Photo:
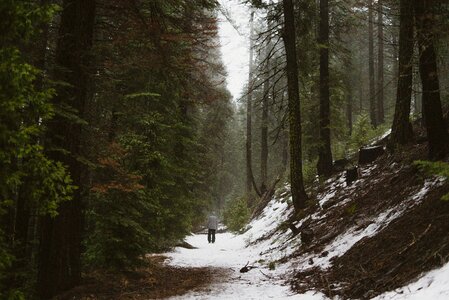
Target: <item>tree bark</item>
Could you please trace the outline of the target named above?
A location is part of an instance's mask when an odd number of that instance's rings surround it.
[[[332,163],[333,163],[331,147],[330,116],[329,73],[329,9],[328,0],[320,0],[320,27],[319,36],[320,58],[320,138],[319,157],[317,167],[318,175],[327,177],[332,174]]]
[[[263,195],[267,191],[268,169],[268,109],[269,103],[268,103],[270,91],[270,55],[272,48],[270,37],[268,40],[265,51],[265,67],[264,76],[265,78],[263,88],[262,110],[261,127],[261,180],[260,191]],[[268,20],[267,28],[268,32],[271,32],[272,28],[270,20]]]
[[[384,41],[383,18],[383,0],[378,0],[378,65],[377,98],[377,121],[378,125],[385,123],[384,117],[385,113],[384,110]]]
[[[376,128],[378,124],[377,119],[376,105],[375,82],[374,57],[374,26],[373,21],[374,23],[373,16],[373,0],[369,0],[368,4],[369,24],[368,35],[369,43],[368,48],[369,46],[369,91],[370,111],[370,115],[371,125]]]
[[[295,22],[293,0],[283,0],[284,23],[285,25],[283,37],[285,46],[287,65],[288,104],[289,112],[290,140],[290,168],[292,200],[295,210],[298,211],[306,207],[307,195],[304,188],[302,168],[301,123],[300,99],[299,95],[298,70],[296,50]]]
[[[413,72],[413,67],[412,63],[413,55],[414,39],[413,4],[407,0],[400,0],[400,22],[399,45],[399,56],[397,94],[395,107],[395,111],[389,148],[393,149],[398,145],[403,145],[411,141],[413,135],[412,128],[409,117],[410,115],[410,110],[412,90]]]
[[[250,35],[249,64],[248,92],[247,99],[247,109],[246,132],[246,192],[248,199],[251,195],[253,183],[252,162],[252,115],[253,77],[253,49],[254,45],[253,38],[253,24],[254,12],[251,12],[250,23]]]
[[[443,159],[447,155],[449,148],[449,135],[445,124],[443,118],[440,95],[440,91],[437,62],[437,58],[434,43],[434,32],[433,34],[435,1],[433,0],[414,0],[414,4],[417,33],[417,37],[419,49],[419,67],[422,84],[423,94],[422,100],[423,104],[423,111],[426,122],[426,126],[429,144],[429,158],[433,160]]]
[[[61,115],[56,115],[53,120],[49,122],[47,139],[54,150],[48,153],[49,157],[56,161],[60,161],[68,167],[74,184],[79,187],[71,201],[62,203],[58,209],[58,217],[43,217],[39,256],[37,286],[38,294],[41,299],[48,299],[61,292],[79,284],[81,279],[81,260],[82,204],[81,197],[82,177],[84,166],[77,158],[81,155],[82,129],[81,122],[68,119]],[[56,62],[55,79],[69,84],[59,88],[54,101],[56,106],[60,107],[69,106],[75,110],[78,118],[83,119],[85,105],[89,94],[88,86],[90,81],[88,69],[91,64],[90,51],[92,44],[96,5],[94,0],[64,0],[56,52]]]
[[[261,133],[261,180],[260,191],[263,195],[267,189],[267,184],[268,162],[268,82],[264,82],[264,94],[262,102],[262,117],[261,124],[262,122]]]

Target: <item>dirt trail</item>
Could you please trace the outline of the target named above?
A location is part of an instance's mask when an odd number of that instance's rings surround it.
[[[241,235],[234,235],[230,233],[217,234],[217,241],[213,244],[209,244],[205,235],[194,235],[187,237],[187,242],[196,249],[177,248],[172,252],[161,255],[148,255],[147,260],[147,265],[133,272],[117,274],[104,271],[99,271],[86,275],[82,285],[60,296],[56,299],[86,300],[95,299],[124,299],[128,300],[153,299],[281,299],[290,298],[289,286],[285,284],[281,277],[259,265],[247,273],[240,273],[239,270],[249,262],[253,264],[258,260],[260,251],[255,247],[246,247],[245,237]]]
[[[229,272],[223,269],[210,267],[195,268],[179,267],[170,266],[165,263],[168,258],[162,255],[153,255],[146,258],[146,265],[132,272],[120,273],[115,273],[108,271],[97,271],[86,275],[83,284],[59,296],[54,299],[88,300],[93,299],[121,299],[125,300],[156,299],[165,299],[173,296],[185,294],[190,291],[207,291],[207,288],[216,277],[226,277]]]

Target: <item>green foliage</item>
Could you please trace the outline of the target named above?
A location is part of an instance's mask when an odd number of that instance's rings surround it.
[[[271,261],[268,266],[269,268],[269,270],[275,270],[276,268],[276,263],[273,261]]]
[[[247,206],[247,202],[246,198],[242,197],[233,199],[227,203],[224,213],[224,222],[228,229],[234,232],[240,232],[248,222],[250,217],[250,211]]]
[[[417,166],[420,171],[425,173],[429,175],[436,175],[441,176],[447,178],[449,178],[449,164],[446,162],[438,161],[432,162],[434,161],[415,161],[413,165]]]
[[[443,178],[449,179],[449,164],[446,162],[438,161],[432,162],[434,161],[415,161],[413,165],[417,166],[420,171],[428,175],[433,176],[435,175],[445,177]],[[449,193],[440,198],[444,201],[449,201]]]
[[[356,150],[372,141],[373,139],[382,135],[387,129],[387,125],[377,127],[376,129],[372,127],[368,114],[363,114],[358,116],[353,128],[353,133],[350,139],[349,145],[351,150]]]
[[[316,168],[317,160],[313,160],[312,162],[308,161],[304,162],[303,169],[304,182],[306,185],[310,185],[311,184],[315,181],[317,176],[317,172]]]
[[[16,209],[16,200],[19,193],[22,198],[26,200],[24,204],[28,210],[34,209],[33,213],[56,215],[59,203],[70,200],[75,187],[72,186],[70,176],[64,166],[47,158],[44,149],[39,141],[43,136],[46,128],[42,125],[53,117],[54,111],[50,101],[54,94],[54,89],[37,89],[35,83],[41,71],[26,62],[23,53],[18,49],[27,45],[31,37],[39,31],[40,25],[44,22],[48,22],[58,7],[53,6],[41,6],[33,1],[24,1],[6,0],[0,2],[0,29],[2,33],[0,37],[0,184],[0,220],[6,214]],[[21,277],[14,273],[15,257],[13,253],[18,242],[6,242],[5,235],[11,235],[6,226],[0,230],[0,298],[15,299],[25,299],[18,287],[10,286],[6,288],[1,284],[7,275],[17,279]],[[2,226],[7,225],[5,220]],[[17,281],[18,285],[23,284]]]
[[[85,260],[87,266],[127,269],[138,265],[145,254],[165,250],[172,247],[190,231],[193,225],[204,221],[204,213],[211,204],[216,205],[232,192],[233,175],[222,151],[227,140],[227,134],[232,128],[228,124],[233,114],[229,94],[218,81],[212,68],[223,68],[213,58],[205,64],[204,53],[211,53],[211,57],[218,53],[214,47],[198,48],[208,44],[208,40],[214,38],[209,9],[214,7],[215,1],[157,1],[144,1],[129,7],[127,2],[123,2],[124,9],[130,9],[127,14],[120,13],[99,17],[118,26],[98,30],[105,36],[111,36],[111,40],[98,44],[94,52],[100,65],[107,65],[106,71],[98,76],[96,86],[96,99],[91,109],[95,112],[89,118],[90,160],[98,163],[93,170],[93,185],[88,203],[87,218],[88,225]],[[156,20],[155,26],[164,25],[157,29],[164,37],[149,33],[140,25],[142,17]],[[202,57],[197,61],[197,49]]]
[[[140,257],[145,254],[151,241],[151,237],[149,233],[142,225],[144,222],[144,216],[148,209],[145,204],[139,197],[142,197],[139,192],[132,193],[128,193],[117,190],[112,190],[105,195],[97,193],[92,200],[92,207],[87,211],[87,216],[91,223],[89,224],[91,232],[86,242],[87,250],[84,257],[87,264],[92,267],[99,267],[122,270],[131,269],[141,263]]]
[[[357,209],[357,203],[353,203],[353,204],[349,206],[346,210],[347,214],[351,216],[352,216],[356,213]]]

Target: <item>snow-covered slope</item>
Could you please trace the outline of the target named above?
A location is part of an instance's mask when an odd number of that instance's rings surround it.
[[[248,224],[246,232],[240,236],[227,233],[218,235],[216,244],[208,244],[205,235],[195,235],[188,237],[187,242],[198,248],[193,250],[179,248],[173,253],[166,254],[170,257],[170,264],[178,266],[217,268],[216,283],[207,290],[194,291],[178,299],[282,299],[286,298],[311,299],[328,299],[323,293],[338,299],[348,299],[338,294],[339,289],[348,288],[350,283],[331,277],[341,266],[334,265],[344,263],[346,256],[351,257],[367,242],[379,243],[379,251],[396,251],[402,256],[422,237],[409,233],[407,228],[401,229],[406,237],[397,246],[399,250],[381,249],[385,246],[376,241],[377,235],[383,235],[393,227],[398,227],[406,216],[430,200],[439,201],[438,195],[446,193],[447,185],[442,178],[436,177],[421,179],[407,166],[396,163],[384,162],[363,167],[358,181],[347,186],[343,173],[336,175],[311,192],[316,201],[316,205],[307,211],[307,217],[295,219],[288,185],[281,187],[259,216]],[[416,283],[406,283],[404,287],[388,292],[388,287],[363,294],[363,298],[390,299],[449,299],[449,263],[440,268],[423,275]],[[298,230],[311,229],[314,234],[314,241],[307,245],[301,239],[301,234],[294,235],[288,227],[294,225]],[[255,268],[246,273],[238,272],[246,263]],[[323,285],[316,284],[317,277],[321,281],[328,278],[334,282]],[[294,284],[295,291],[290,290],[293,278],[297,278]],[[374,253],[360,253],[368,256]],[[423,234],[428,232],[430,224]],[[399,234],[397,230],[391,234]]]

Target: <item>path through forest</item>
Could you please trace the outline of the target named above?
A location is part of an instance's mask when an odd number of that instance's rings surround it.
[[[285,270],[279,268],[275,270],[269,270],[261,267],[253,269],[246,273],[240,273],[240,269],[248,263],[252,264],[253,262],[258,260],[260,249],[256,246],[246,247],[245,235],[236,235],[229,233],[217,234],[217,241],[213,244],[209,244],[207,240],[207,236],[203,234],[189,236],[186,241],[198,249],[193,249],[177,248],[175,252],[165,254],[169,259],[169,264],[173,266],[186,267],[190,268],[195,267],[203,267],[216,268],[216,272],[213,272],[213,282],[210,286],[196,290],[191,291],[184,295],[171,298],[169,299],[291,299],[295,297],[289,290],[289,286],[282,281],[282,275]],[[301,299],[319,299],[316,295],[310,294],[310,298],[306,295],[301,295]]]

